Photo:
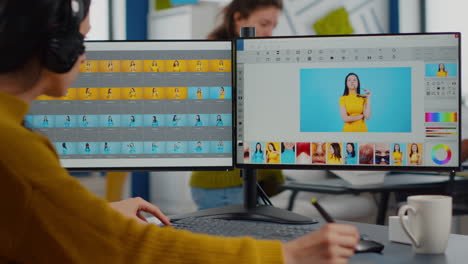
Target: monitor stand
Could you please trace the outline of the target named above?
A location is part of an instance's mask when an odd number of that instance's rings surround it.
[[[257,169],[243,169],[241,171],[243,178],[244,200],[244,205],[232,205],[221,207],[202,210],[187,214],[179,215],[171,217],[171,220],[176,221],[184,218],[193,217],[206,217],[231,220],[242,220],[261,221],[286,224],[313,224],[319,221],[300,215],[287,210],[274,207],[270,205],[258,205],[257,200]]]

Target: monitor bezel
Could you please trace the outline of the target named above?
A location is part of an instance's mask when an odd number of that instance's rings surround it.
[[[288,164],[271,164],[264,163],[260,164],[252,163],[239,163],[237,155],[235,157],[235,167],[243,169],[263,169],[316,170],[343,170],[366,171],[427,171],[442,172],[461,171],[462,165],[461,157],[462,153],[461,144],[462,140],[461,135],[462,128],[461,124],[462,116],[461,105],[462,101],[461,64],[461,32],[432,32],[428,33],[394,33],[372,34],[333,35],[308,35],[286,36],[260,37],[250,37],[236,38],[233,42],[234,47],[232,48],[236,51],[234,59],[235,67],[237,67],[237,40],[260,39],[292,39],[305,38],[309,39],[320,38],[357,37],[371,37],[394,36],[410,36],[445,35],[458,35],[458,94],[458,127],[458,166],[445,166],[441,167],[427,166],[415,166],[369,165],[334,165],[312,164],[298,164],[294,165]],[[237,78],[233,81],[237,92]],[[236,138],[236,152],[237,154],[237,136]],[[237,108],[235,113],[237,118]]]
[[[103,171],[108,172],[135,171],[135,172],[154,171],[227,171],[235,169],[235,158],[237,154],[235,146],[236,131],[235,124],[236,120],[235,115],[235,107],[236,101],[235,97],[236,93],[235,82],[235,67],[234,60],[235,56],[234,45],[234,41],[228,40],[219,40],[197,39],[166,39],[162,40],[102,40],[104,41],[97,40],[85,41],[85,47],[87,43],[157,43],[178,42],[176,43],[185,42],[210,42],[231,43],[231,65],[232,103],[232,154],[231,165],[227,166],[201,166],[161,167],[130,167],[132,166],[123,167],[63,167],[71,172]],[[60,156],[57,154],[61,162]]]

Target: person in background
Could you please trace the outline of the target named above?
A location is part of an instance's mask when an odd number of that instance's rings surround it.
[[[256,37],[267,37],[272,36],[273,31],[277,24],[279,16],[283,8],[283,4],[281,0],[233,0],[225,7],[222,14],[223,16],[223,23],[208,35],[208,39],[217,40],[230,40],[239,37],[241,27],[256,27]]]
[[[274,29],[278,22],[278,18],[283,8],[283,4],[281,0],[233,0],[224,9],[222,13],[223,21],[221,25],[215,29],[208,35],[208,39],[217,40],[231,40],[239,36],[240,27],[256,27],[256,36],[261,37],[265,37],[272,36]],[[192,172],[190,182],[192,197],[199,209],[206,209],[216,207],[243,203],[243,196],[242,181],[239,168],[234,170],[221,172],[213,171],[200,171]],[[258,180],[269,196],[275,195],[280,192],[278,187],[285,182],[284,176],[281,170],[258,170]],[[216,126],[218,126],[222,116],[217,116]],[[221,88],[220,97],[224,97],[224,88]]]
[[[0,210],[8,213],[0,218],[0,263],[127,263],[143,264],[154,263],[220,263],[226,264],[243,263],[264,264],[340,263],[346,263],[347,259],[354,254],[355,247],[359,240],[359,234],[354,226],[338,224],[328,224],[316,231],[289,242],[258,240],[250,238],[228,238],[197,234],[155,225],[148,225],[140,212],[148,212],[161,220],[163,224],[170,226],[170,220],[156,207],[140,198],[135,198],[111,204],[92,194],[62,167],[53,146],[47,138],[23,126],[23,121],[34,98],[43,95],[61,98],[79,74],[79,67],[85,60],[83,40],[90,27],[88,13],[91,0],[3,0],[0,5],[0,56],[2,60],[0,67],[0,129],[0,145],[7,149],[15,148],[14,152],[0,151],[0,173],[2,181],[0,185]],[[62,52],[73,50],[75,55],[65,56],[67,61],[59,69],[46,62],[45,55],[51,40],[58,31],[58,36],[72,38],[75,46],[67,46]]]

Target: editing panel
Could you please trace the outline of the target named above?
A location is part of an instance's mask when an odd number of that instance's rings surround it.
[[[78,79],[65,97],[61,98],[39,97],[33,104],[27,120],[31,127],[50,138],[54,143],[65,166],[74,167],[89,166],[89,161],[94,159],[96,167],[147,167],[232,166],[232,105],[231,42],[226,42],[110,42],[106,43],[88,43],[87,61],[81,65]]]

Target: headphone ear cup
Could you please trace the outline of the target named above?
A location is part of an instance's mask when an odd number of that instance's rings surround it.
[[[71,70],[71,69],[76,62],[79,56],[84,53],[84,38],[82,34],[78,32],[73,33],[75,34],[54,34],[55,37],[50,38],[47,44],[46,50],[43,59],[43,64],[50,70],[57,73],[65,73]]]

